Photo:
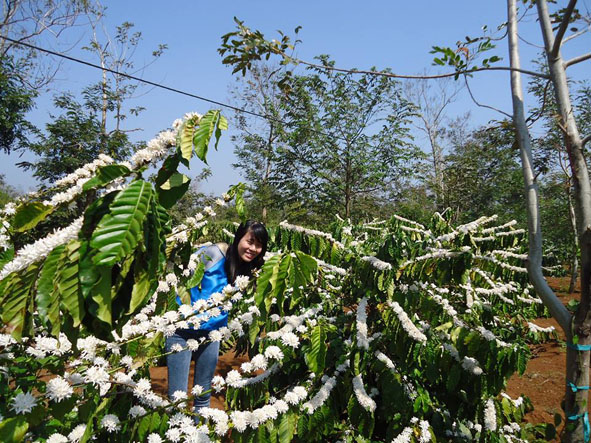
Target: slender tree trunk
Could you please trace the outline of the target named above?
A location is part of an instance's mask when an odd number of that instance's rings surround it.
[[[579,269],[578,262],[579,264],[578,256],[579,244],[577,228],[576,223],[576,215],[572,199],[570,183],[567,189],[567,195],[569,211],[569,216],[571,224],[573,239],[573,249],[571,263],[571,276],[568,293],[570,294],[574,293]]]
[[[351,212],[352,184],[352,180],[351,161],[348,149],[347,151],[345,163],[345,217],[346,219],[350,217]]]
[[[572,172],[576,215],[581,254],[581,296],[579,306],[574,316],[571,334],[567,334],[567,340],[572,344],[574,337],[578,345],[587,346],[591,344],[591,314],[590,310],[591,296],[591,187],[588,170],[583,153],[583,146],[575,119],[570,98],[564,63],[561,57],[560,48],[561,41],[555,39],[547,7],[546,0],[537,0],[538,14],[544,41],[548,65],[558,107],[561,126]],[[584,441],[584,419],[582,415],[586,417],[588,406],[588,389],[574,390],[569,388],[569,383],[579,386],[589,386],[589,351],[567,347],[567,355],[565,411],[568,420],[564,435],[564,441],[575,442]],[[567,10],[577,2],[571,1]],[[562,20],[568,21],[568,16]]]
[[[427,131],[429,140],[432,150],[432,156],[434,172],[434,176],[436,197],[436,206],[438,211],[441,211],[443,208],[443,180],[442,176],[441,155],[441,149],[437,143],[437,140],[432,128],[427,126]]]
[[[262,183],[265,194],[265,200],[263,201],[262,214],[262,222],[266,224],[267,222],[267,209],[269,198],[267,194],[268,190],[268,181],[271,173],[272,167],[272,147],[274,127],[271,123],[267,144],[267,148],[266,165],[265,172]]]

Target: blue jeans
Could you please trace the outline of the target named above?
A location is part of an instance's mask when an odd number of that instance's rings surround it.
[[[195,360],[194,383],[203,387],[203,391],[207,391],[211,389],[211,383],[217,364],[220,342],[204,342],[196,351],[186,350],[167,355],[168,385],[168,395],[171,400],[173,393],[179,390],[185,392],[188,390],[188,382],[191,359]],[[186,341],[190,339],[198,340],[202,337],[207,338],[209,331],[185,329],[183,330],[177,330],[173,336],[167,337],[165,347],[166,352],[170,352],[173,344],[180,344],[183,348],[187,347]],[[194,403],[194,408],[196,412],[203,407],[209,407],[210,401],[211,393],[207,393],[195,398]]]

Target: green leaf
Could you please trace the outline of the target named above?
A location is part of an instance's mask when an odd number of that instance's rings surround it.
[[[36,298],[37,311],[41,320],[45,326],[52,324],[52,335],[59,333],[60,326],[59,315],[59,304],[60,300],[59,295],[54,290],[54,279],[60,263],[60,259],[65,249],[65,244],[57,247],[49,253],[44,263],[38,279]]]
[[[91,300],[95,303],[90,303],[89,309],[89,313],[93,316],[111,325],[112,321],[111,290],[111,277],[112,271],[111,267],[94,265],[93,258],[95,251],[89,247],[88,242],[82,242],[80,248],[79,271],[79,276],[81,295],[84,300]]]
[[[271,286],[270,283],[276,267],[278,267],[281,257],[279,254],[268,259],[263,266],[261,270],[259,278],[257,280],[257,286],[255,296],[255,302],[257,306],[262,312],[263,316],[267,311],[266,304],[264,303],[266,298],[265,296],[267,292],[271,290]]]
[[[237,188],[235,199],[235,207],[239,217],[240,217],[241,221],[246,221],[246,217],[245,204],[243,196],[245,190],[244,186]]]
[[[82,188],[84,192],[90,189],[103,186],[109,183],[115,179],[127,175],[132,171],[126,166],[117,164],[103,166],[97,169],[94,176],[86,182],[84,184]]]
[[[221,121],[222,118],[219,110],[210,110],[200,120],[198,129],[194,132],[193,141],[195,147],[195,151],[198,158],[207,163],[206,158],[210,140],[215,130],[216,140],[215,150],[216,149],[221,135],[221,130],[227,128],[227,121]]]
[[[214,146],[215,150],[217,151],[220,138],[221,138],[221,131],[223,130],[227,130],[228,128],[228,122],[226,118],[224,116],[220,115],[220,116],[216,130],[215,136],[216,138],[216,142]]]
[[[192,288],[198,286],[201,282],[205,272],[205,266],[203,262],[201,261],[200,260],[198,266],[193,274],[186,284],[187,288]]]
[[[321,374],[324,370],[327,347],[326,339],[327,337],[325,327],[319,323],[312,331],[310,339],[310,349],[305,355],[305,359],[310,371],[316,374]]]
[[[181,157],[184,161],[183,162],[188,168],[193,152],[193,142],[194,124],[192,120],[187,120],[183,125],[180,132],[180,147]]]
[[[190,178],[184,174],[176,172],[172,174],[168,180],[160,186],[161,189],[166,190],[170,190],[170,189],[184,185],[186,183],[190,182]]]
[[[18,207],[11,227],[17,232],[23,232],[33,228],[55,210],[54,206],[45,205],[40,202],[30,202],[28,203],[24,203]]]
[[[136,266],[135,273],[135,282],[132,291],[131,299],[128,314],[131,314],[136,311],[138,307],[142,306],[152,294],[151,290],[153,277],[143,266]]]
[[[103,217],[92,235],[91,246],[99,251],[92,260],[97,265],[112,265],[133,251],[143,236],[143,224],[153,192],[152,184],[141,180],[133,182],[116,196],[110,206],[110,212]]]
[[[282,415],[279,424],[278,437],[279,443],[288,443],[292,441],[294,435],[297,422],[297,414],[291,411],[289,411]]]
[[[25,271],[21,271],[12,278],[9,285],[5,289],[6,295],[0,308],[2,313],[1,317],[4,324],[5,331],[12,334],[15,338],[19,339],[22,335],[25,321],[28,303],[31,301],[31,290],[37,278],[39,266],[36,264],[31,264]]]
[[[79,325],[84,315],[84,306],[79,284],[79,253],[80,241],[74,241],[67,245],[62,255],[62,260],[54,281],[54,286],[57,290],[60,296],[60,302],[61,310],[70,314],[74,322],[74,328]]]
[[[178,151],[166,158],[158,172],[155,182],[156,187],[159,187],[169,179],[173,173],[177,172],[178,166],[182,157]]]
[[[166,181],[162,186],[157,188],[158,196],[158,201],[163,208],[168,209],[175,205],[187,191],[190,185],[190,179],[183,174],[178,173],[174,173],[169,180]]]
[[[8,247],[10,248],[0,251],[0,270],[9,262],[13,260],[14,256],[14,248],[12,247]]]
[[[29,425],[26,418],[23,416],[19,416],[15,417],[9,418],[3,420],[0,424],[0,441],[8,443],[13,442],[19,442],[23,441],[25,435],[28,429]]]
[[[266,311],[268,312],[271,305],[271,299],[276,297],[277,301],[276,303],[279,309],[281,315],[283,315],[283,302],[288,283],[288,278],[290,269],[292,262],[292,258],[290,254],[287,254],[283,256],[281,260],[273,270],[273,273],[270,279],[271,287],[272,288],[271,292],[267,297],[265,301],[266,307]]]
[[[160,423],[160,418],[159,414],[155,412],[155,413],[146,416],[142,418],[139,425],[138,432],[138,436],[140,441],[146,441],[147,434],[153,431],[159,427]]]

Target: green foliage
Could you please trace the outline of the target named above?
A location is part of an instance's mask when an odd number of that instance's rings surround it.
[[[96,112],[79,103],[69,94],[64,94],[54,99],[54,105],[63,112],[60,116],[52,116],[53,121],[46,125],[47,135],[39,134],[39,141],[30,144],[29,149],[40,158],[34,162],[20,162],[17,166],[33,170],[33,175],[46,183],[52,183],[95,159],[99,153],[107,154],[115,159],[123,159],[129,152],[127,135],[121,131],[112,131],[109,135],[104,134],[101,121]]]
[[[34,127],[25,119],[26,113],[33,108],[33,100],[36,96],[36,92],[22,84],[15,72],[15,64],[13,59],[2,55],[0,58],[0,149],[9,154],[11,150],[27,148],[28,142],[28,138]]]

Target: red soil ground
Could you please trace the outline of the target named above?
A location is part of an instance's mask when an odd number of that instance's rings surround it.
[[[528,396],[534,406],[534,411],[526,415],[526,421],[533,423],[553,423],[555,413],[561,414],[564,424],[564,415],[560,406],[565,390],[565,377],[566,355],[562,332],[555,319],[541,318],[533,322],[542,327],[554,326],[559,333],[559,339],[550,341],[546,343],[532,346],[532,357],[527,366],[525,373],[521,376],[515,375],[509,380],[506,391],[513,398],[517,398],[521,395]],[[220,356],[216,373],[224,376],[230,370],[238,368],[245,361],[247,357],[235,358],[233,352],[226,352]],[[549,282],[551,287],[556,291],[564,304],[573,298],[579,299],[580,294],[578,290],[571,296],[567,295],[568,278],[550,278]],[[166,367],[155,367],[150,370],[155,391],[166,395],[167,387],[167,374]],[[224,409],[224,397],[219,395],[212,398],[212,407]],[[191,386],[193,374],[191,369],[190,382]]]

